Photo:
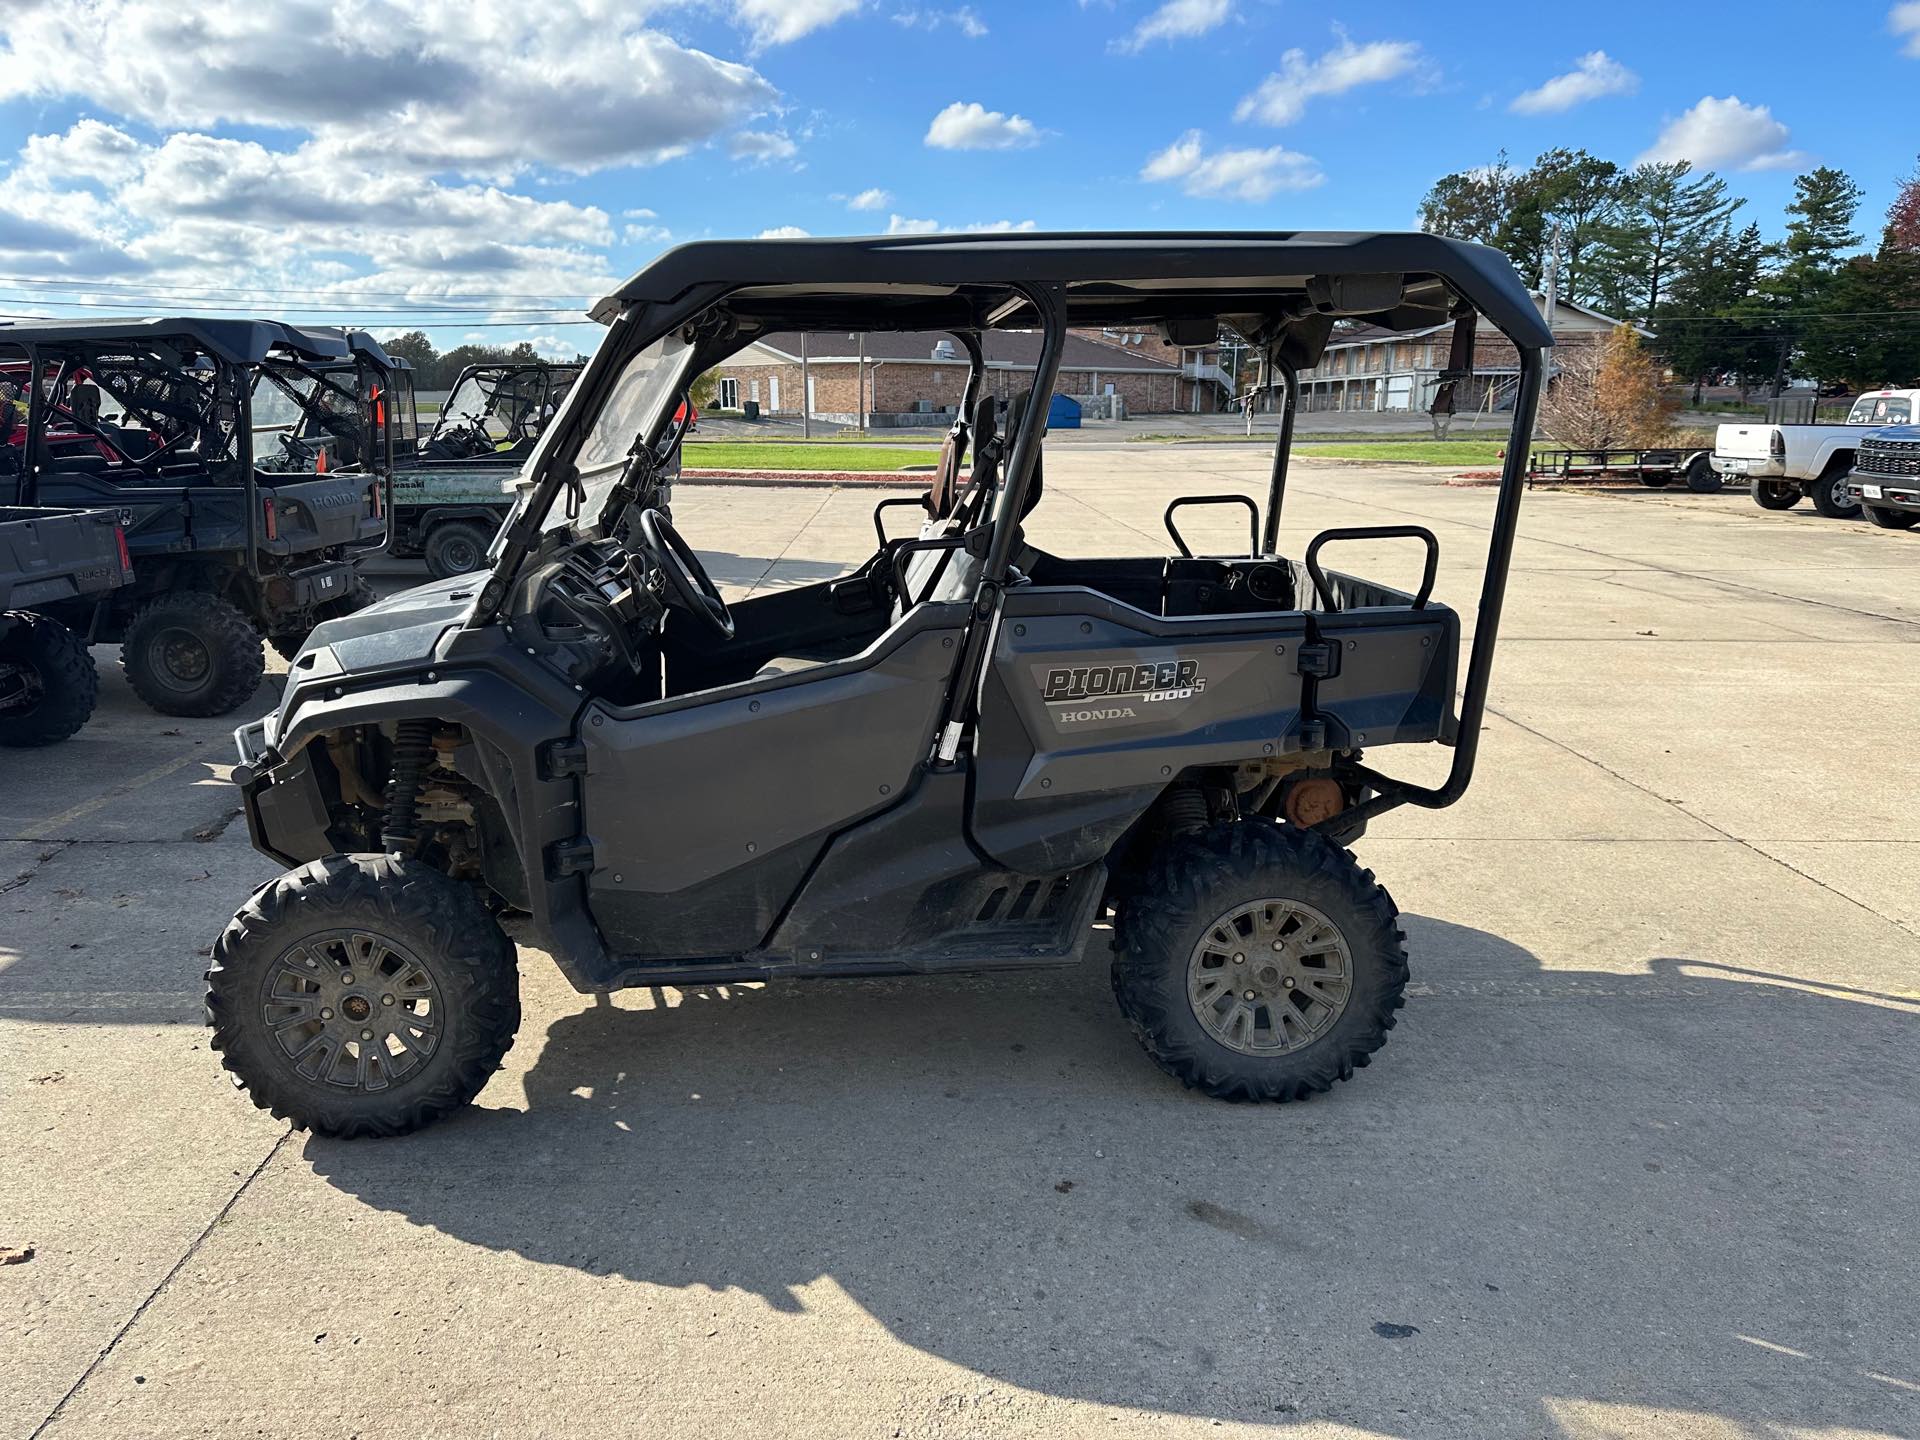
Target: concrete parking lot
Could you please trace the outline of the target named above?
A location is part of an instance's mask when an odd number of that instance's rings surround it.
[[[0,1241],[33,1257],[0,1269],[0,1436],[954,1436],[1235,1434],[1328,1437],[1882,1437],[1920,1434],[1920,771],[1920,538],[1717,497],[1626,491],[1529,496],[1475,789],[1451,811],[1396,811],[1357,846],[1405,912],[1416,982],[1400,1027],[1369,1069],[1310,1105],[1247,1108],[1183,1093],[1142,1055],[1114,1009],[1104,963],[1027,975],[576,995],[528,943],[520,1041],[471,1114],[400,1142],[343,1144],[288,1133],[228,1087],[199,1026],[205,947],[270,865],[249,850],[226,774],[230,722],[173,722],[141,709],[103,649],[100,715],[58,750],[0,755]],[[1159,515],[1173,494],[1259,489],[1266,461],[1251,448],[1086,443],[1053,451],[1033,538],[1064,553],[1166,553]],[[833,574],[870,550],[872,493],[841,488],[685,488],[675,511],[721,582],[742,590]],[[1493,493],[1413,469],[1301,464],[1292,483],[1282,550],[1333,523],[1424,523],[1442,540],[1441,597],[1472,611]],[[1356,546],[1340,568],[1411,578],[1412,552]],[[1445,755],[1380,753],[1383,768],[1436,775]]]

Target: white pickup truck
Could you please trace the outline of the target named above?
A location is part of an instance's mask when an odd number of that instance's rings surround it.
[[[1885,389],[1859,395],[1843,424],[1796,424],[1736,423],[1719,425],[1710,464],[1722,476],[1749,481],[1754,501],[1764,509],[1785,510],[1806,496],[1821,515],[1833,518],[1855,518],[1861,509],[1847,489],[1859,438],[1884,426],[1910,423],[1920,411],[1920,389]]]

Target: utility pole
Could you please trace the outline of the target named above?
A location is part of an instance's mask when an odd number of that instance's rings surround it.
[[[810,333],[802,330],[801,338],[802,394],[803,438],[810,438],[812,398],[809,363]]]
[[[1559,297],[1562,257],[1562,224],[1557,221],[1552,224],[1545,276],[1544,316],[1547,327],[1551,331],[1556,322]]]
[[[856,395],[857,429],[864,434],[867,428],[866,381],[866,363],[864,339],[864,332],[858,332],[858,353],[856,373]]]

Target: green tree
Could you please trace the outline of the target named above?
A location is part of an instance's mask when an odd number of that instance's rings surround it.
[[[1493,164],[1450,174],[1435,182],[1422,201],[1419,212],[1420,228],[1434,234],[1499,246],[1515,209],[1517,176],[1503,150]]]
[[[1759,284],[1769,252],[1755,223],[1736,231],[1724,220],[1714,233],[1690,250],[1676,271],[1668,298],[1655,321],[1663,351],[1676,375],[1692,380],[1694,404],[1700,403],[1702,387],[1710,375],[1731,371],[1745,374],[1772,362],[1770,353],[1746,340],[1737,310]]]
[[[1518,236],[1529,242],[1514,248],[1530,253],[1531,265],[1521,273],[1537,280],[1544,276],[1546,254],[1558,229],[1561,255],[1560,293],[1578,303],[1592,304],[1597,298],[1590,279],[1594,248],[1621,206],[1622,174],[1616,163],[1597,158],[1582,149],[1557,148],[1540,155],[1521,183],[1521,197],[1512,226]]]
[[[1594,245],[1593,290],[1603,307],[1621,318],[1652,319],[1666,300],[1676,273],[1685,268],[1699,248],[1709,242],[1745,200],[1729,195],[1725,181],[1710,171],[1694,176],[1688,162],[1646,162],[1629,173],[1621,184],[1616,212],[1605,221]]]

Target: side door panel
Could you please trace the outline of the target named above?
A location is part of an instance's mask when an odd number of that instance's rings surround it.
[[[740,953],[761,943],[824,846],[846,825],[901,802],[926,758],[963,632],[950,606],[945,616],[908,617],[855,659],[626,710],[595,701],[583,711],[578,734],[587,752],[584,822],[594,855],[589,904],[611,947],[633,956],[697,958]]]

